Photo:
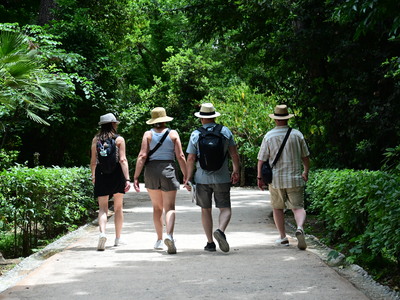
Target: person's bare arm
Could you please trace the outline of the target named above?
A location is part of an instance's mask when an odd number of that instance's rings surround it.
[[[97,138],[93,138],[91,146],[91,159],[90,163],[91,173],[92,182],[95,183],[95,171],[97,163],[97,151],[96,146],[97,142]]]
[[[183,182],[186,182],[187,175],[186,164],[186,160],[182,147],[179,135],[175,130],[171,130],[170,135],[171,138],[174,143],[175,149],[174,147],[175,155],[175,156],[178,162],[183,175]]]
[[[308,177],[310,165],[310,160],[308,156],[307,157],[303,157],[302,160],[303,165],[304,169],[302,174],[302,178],[307,182],[308,181]]]
[[[123,137],[119,136],[118,138],[117,136],[116,143],[117,144],[119,151],[119,162],[121,166],[122,171],[126,180],[125,185],[125,192],[129,191],[130,187],[130,182],[129,169],[128,162],[126,156],[126,146],[125,141]]]
[[[139,181],[139,177],[142,171],[148,156],[149,148],[149,139],[151,139],[151,133],[150,131],[146,131],[143,136],[142,140],[141,147],[136,163],[135,171],[134,176],[134,187],[136,191],[136,192],[140,192]]]
[[[239,182],[240,176],[240,172],[239,174],[240,168],[240,160],[236,145],[234,146],[229,146],[228,150],[232,160],[233,168],[231,179],[232,184],[237,184],[235,183]]]
[[[265,161],[259,160],[258,159],[257,168],[257,184],[260,190],[263,191],[264,189],[265,183],[263,182],[262,175],[262,166],[264,162]]]
[[[192,178],[195,166],[196,158],[196,154],[191,154],[191,153],[187,155],[186,170],[186,175],[187,177],[185,182],[184,183],[187,189],[190,190],[190,186],[188,185],[188,181],[192,181]]]

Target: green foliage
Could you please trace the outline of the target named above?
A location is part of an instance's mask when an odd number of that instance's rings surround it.
[[[399,5],[397,2],[389,0],[378,1],[370,0],[363,1],[349,0],[348,1],[342,2],[335,9],[332,18],[337,21],[343,23],[347,23],[358,19],[358,25],[355,34],[355,38],[359,38],[360,36],[364,35],[369,31],[382,27],[384,22],[390,26],[387,34],[389,39],[395,39],[399,37],[400,31]],[[335,1],[330,0],[330,2],[335,3]]]
[[[64,81],[58,79],[40,66],[40,59],[35,48],[29,46],[29,42],[26,36],[19,33],[0,31],[0,81],[1,85],[0,94],[0,104],[4,105],[7,114],[12,115],[20,109],[24,109],[28,117],[34,121],[42,124],[49,125],[49,123],[35,113],[35,110],[48,111],[48,102],[54,98],[63,94],[68,88]]]
[[[260,105],[258,97],[266,99],[267,106],[273,103],[286,103],[297,114],[292,126],[300,129],[305,136],[311,149],[313,165],[319,167],[370,169],[379,170],[385,149],[396,147],[399,143],[400,122],[395,113],[400,110],[399,68],[398,49],[399,6],[396,1],[337,1],[271,1],[171,0],[160,1],[146,0],[94,1],[58,0],[53,19],[41,28],[31,16],[38,16],[38,4],[28,0],[20,7],[9,2],[0,6],[3,20],[30,24],[19,29],[18,23],[1,25],[4,30],[25,33],[38,50],[43,68],[61,77],[72,88],[69,95],[45,104],[50,110],[40,112],[40,116],[53,126],[46,128],[25,121],[17,113],[11,114],[4,104],[0,106],[0,116],[8,132],[2,136],[2,147],[20,151],[19,162],[30,161],[34,152],[40,152],[43,165],[82,165],[87,163],[89,145],[76,140],[89,141],[94,134],[98,116],[106,112],[113,112],[124,116],[127,126],[122,123],[119,130],[131,136],[129,142],[135,153],[142,134],[147,127],[142,124],[148,115],[140,109],[163,105],[174,118],[173,127],[183,134],[182,141],[186,142],[189,132],[200,124],[193,115],[201,101],[212,101],[222,112],[226,103],[228,113],[234,111],[232,103],[238,102],[235,90],[246,86],[250,92],[245,92],[249,107]],[[247,167],[255,164],[254,157],[256,141],[240,142],[242,159]],[[250,109],[244,123],[254,125],[259,122],[258,110]],[[237,136],[259,135],[260,127],[254,130],[243,127],[236,132]],[[9,148],[11,136],[18,138],[22,144],[20,148]],[[49,145],[43,150],[41,145],[50,140],[59,140],[56,146]],[[133,124],[128,117],[131,112],[139,124]]]
[[[4,169],[6,169],[12,166],[17,160],[17,159],[19,152],[17,151],[7,151],[3,149],[0,149],[0,171]]]
[[[324,241],[328,243],[337,245],[339,251],[347,253],[347,260],[369,267],[376,272],[382,267],[383,261],[388,261],[399,267],[400,241],[400,209],[398,205],[398,200],[400,196],[400,177],[381,171],[360,171],[331,169],[312,172],[306,189],[311,205],[310,209],[318,214],[318,219],[324,222],[326,230]]]
[[[15,244],[23,244],[21,242],[20,235],[17,236],[18,241],[15,243],[15,235],[9,232],[2,231],[0,226],[0,253],[2,253],[3,257],[14,257],[15,255],[14,248],[15,250]]]
[[[384,154],[385,158],[384,157],[383,163],[382,170],[395,173],[400,174],[400,145],[399,145],[394,148],[388,148]]]
[[[93,190],[89,170],[85,168],[72,168],[68,169],[56,168],[45,168],[41,167],[31,168],[16,166],[0,173],[0,193],[1,197],[0,214],[2,216],[3,228],[12,230],[15,236],[14,255],[25,255],[29,255],[32,249],[37,248],[39,239],[51,239],[68,230],[76,228],[76,226],[87,222],[97,206],[93,196]],[[22,236],[21,244],[16,236]]]

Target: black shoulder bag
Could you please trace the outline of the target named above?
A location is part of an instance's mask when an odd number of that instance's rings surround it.
[[[276,164],[279,159],[284,147],[292,129],[293,128],[289,128],[282,143],[278,152],[271,166],[270,167],[269,160],[268,160],[263,163],[261,173],[262,179],[265,184],[269,184],[272,183],[273,172],[272,170],[273,168]]]
[[[160,140],[155,147],[148,152],[147,158],[145,163],[146,165],[149,161],[150,156],[156,152],[163,143],[167,136],[169,135],[170,129],[168,128]]]

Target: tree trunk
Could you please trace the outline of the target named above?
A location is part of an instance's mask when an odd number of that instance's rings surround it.
[[[48,23],[54,18],[53,11],[56,7],[55,1],[53,0],[41,0],[40,3],[39,19],[38,20],[39,25],[44,25]]]

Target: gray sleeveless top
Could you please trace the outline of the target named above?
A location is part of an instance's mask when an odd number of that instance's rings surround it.
[[[158,149],[155,153],[153,153],[149,159],[149,161],[158,160],[175,160],[174,144],[169,135],[168,135],[161,146]],[[161,139],[165,132],[165,131],[161,133],[157,133],[154,129],[151,129],[152,137],[152,139],[150,143],[150,149],[153,149]]]

